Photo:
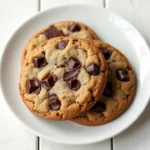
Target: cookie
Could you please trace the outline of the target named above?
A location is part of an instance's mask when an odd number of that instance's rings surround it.
[[[135,80],[135,76],[131,66],[129,62],[125,56],[119,51],[115,48],[107,44],[100,41],[92,41],[91,43],[100,49],[104,56],[107,64],[108,66],[108,78],[106,86],[103,93],[101,97],[93,107],[89,110],[71,120],[79,124],[91,126],[104,124],[113,120],[121,115],[129,106],[134,97],[135,88],[136,88]]]
[[[53,25],[48,26],[40,31],[41,32],[36,33],[28,42],[23,52],[22,57],[22,66],[26,59],[30,54],[33,49],[34,49],[43,42],[44,42],[49,39],[52,38],[60,36],[68,36],[77,38],[90,39],[99,39],[95,32],[94,31],[85,25],[81,23],[72,21],[63,21],[65,22],[60,22],[52,24]]]
[[[43,43],[33,51],[27,59],[25,65],[22,69],[20,79],[20,93],[24,102],[31,112],[39,116],[47,119],[60,120],[70,119],[82,113],[87,110],[94,105],[103,92],[106,83],[108,71],[103,55],[98,48],[94,46],[89,44],[86,40],[80,39],[76,39],[69,37],[56,37],[58,38],[53,38]]]

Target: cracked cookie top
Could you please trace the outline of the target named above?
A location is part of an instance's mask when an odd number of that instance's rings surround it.
[[[98,99],[101,95],[105,86],[107,77],[107,69],[103,55],[98,48],[90,44],[86,41],[81,39],[76,39],[69,37],[58,37],[49,40],[43,43],[32,52],[26,61],[25,65],[22,69],[20,79],[20,91],[22,98],[24,102],[31,111],[39,116],[49,119],[59,120],[70,119],[78,115],[87,110],[95,104]]]
[[[43,29],[39,32],[34,35],[28,42],[24,50],[22,57],[22,64],[23,66],[24,62],[28,56],[29,56],[33,49],[34,49],[43,42],[44,42],[49,39],[52,38],[60,36],[68,36],[78,38],[89,39],[93,39],[97,40],[99,39],[95,32],[85,25],[81,23],[72,21],[63,21],[65,22],[60,22],[50,25]]]
[[[125,56],[115,48],[111,46],[110,45],[100,41],[94,41],[90,42],[89,40],[89,42],[97,47],[103,54],[105,58],[106,62],[108,66],[108,79],[103,93],[101,97],[97,102],[89,111],[85,112],[82,114],[71,120],[80,124],[87,125],[91,126],[103,124],[115,119],[115,118],[119,116],[126,110],[133,99],[134,94],[136,85],[135,84],[135,76],[130,64]]]

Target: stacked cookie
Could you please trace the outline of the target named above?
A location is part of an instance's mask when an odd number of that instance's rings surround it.
[[[135,76],[130,64],[125,56],[115,48],[103,42],[98,40],[98,36],[88,27],[80,23],[67,21],[56,23],[45,28],[32,37],[27,44],[23,52],[22,59],[22,68],[20,78],[20,93],[23,101],[30,111],[37,115],[46,119],[55,120],[71,120],[77,123],[85,125],[98,125],[106,123],[114,119],[122,114],[126,110],[133,99],[135,88]]]

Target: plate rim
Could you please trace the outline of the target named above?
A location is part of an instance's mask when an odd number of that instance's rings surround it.
[[[37,13],[33,15],[28,19],[26,20],[17,27],[14,31],[9,37],[6,43],[5,44],[4,48],[1,53],[0,56],[0,93],[2,97],[2,101],[4,102],[8,109],[13,115],[23,126],[24,127],[32,133],[47,140],[49,140],[55,143],[65,144],[70,145],[81,145],[94,144],[111,138],[114,137],[127,129],[139,118],[146,108],[150,100],[150,93],[149,91],[148,99],[145,103],[144,107],[140,110],[142,111],[136,115],[135,119],[131,121],[130,122],[126,127],[122,128],[123,129],[117,132],[111,136],[107,136],[105,139],[101,140],[95,140],[88,142],[85,143],[81,142],[63,142],[59,140],[55,139],[52,138],[44,135],[31,128],[30,127],[29,125],[24,123],[23,120],[20,119],[13,110],[9,104],[6,100],[6,96],[5,96],[3,87],[2,82],[2,72],[4,57],[8,44],[12,40],[15,35],[25,24],[29,22],[37,16],[43,13],[45,13],[51,10],[60,9],[67,7],[73,7],[82,6],[82,7],[86,5],[88,7],[93,7],[97,8],[102,9],[118,17],[122,20],[126,22],[138,35],[144,43],[145,45],[148,49],[149,55],[150,53],[150,49],[146,41],[141,33],[128,21],[126,19],[115,13],[102,7],[103,6],[98,6],[95,4],[66,4],[64,5],[56,6],[52,8],[49,8],[43,11]]]

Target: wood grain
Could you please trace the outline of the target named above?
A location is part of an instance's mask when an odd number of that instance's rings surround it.
[[[110,140],[106,140],[106,141],[95,144],[86,145],[82,146],[65,145],[53,143],[43,139],[40,139],[40,150],[111,150]]]
[[[103,4],[104,0],[41,0],[41,8],[40,6],[41,10],[42,10],[50,8],[61,5],[72,4],[96,4],[102,6],[103,6]]]
[[[150,1],[148,0],[126,0],[122,1],[114,0],[106,0],[106,7],[110,10],[122,16],[132,23],[141,33],[145,38],[150,45],[150,33],[149,35],[150,27],[150,6]],[[147,108],[140,118],[128,129],[121,134],[114,138],[113,143],[114,144],[113,149],[116,150],[149,150],[150,148],[150,116],[149,118],[150,110],[150,103]]]
[[[37,150],[37,141],[36,136],[30,133],[23,128],[23,127],[9,111],[6,107],[2,98],[1,93],[0,94],[0,150]],[[0,1],[0,19],[1,17],[0,30],[1,35],[0,38],[0,55],[8,39],[17,27],[24,21],[37,12],[37,0],[3,0],[5,1]]]

